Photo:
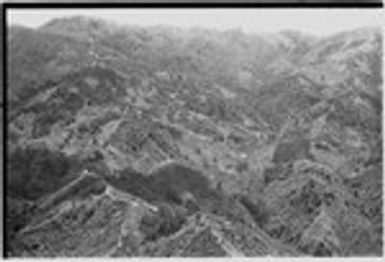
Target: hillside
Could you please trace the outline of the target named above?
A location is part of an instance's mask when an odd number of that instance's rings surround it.
[[[153,27],[119,26],[109,22],[85,17],[70,17],[52,20],[38,29],[10,26],[8,32],[9,103],[7,193],[7,255],[12,256],[279,256],[376,256],[382,255],[382,147],[381,124],[382,102],[382,36],[379,28],[362,28],[322,38],[293,31],[285,31],[269,34],[246,34],[239,30],[217,31],[200,28],[186,30],[160,26]]]

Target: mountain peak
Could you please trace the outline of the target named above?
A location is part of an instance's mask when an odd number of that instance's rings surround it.
[[[110,32],[115,25],[102,19],[97,18],[93,18],[85,16],[71,16],[73,17],[58,18],[51,21],[43,25],[38,29],[47,32],[57,34],[67,35],[68,36],[84,38],[103,35]]]

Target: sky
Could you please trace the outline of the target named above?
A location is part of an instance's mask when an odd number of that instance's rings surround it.
[[[342,31],[349,30],[360,27],[373,26],[378,26],[382,25],[384,13],[382,9],[292,9],[266,9],[261,8],[247,9],[226,9],[222,8],[208,9],[180,9],[138,9],[131,8],[121,9],[56,9],[8,9],[7,14],[8,24],[17,24],[32,27],[38,27],[55,18],[74,16],[81,15],[100,18],[120,24],[128,24],[145,26],[160,25],[170,25],[184,28],[197,27],[213,28],[220,30],[225,30],[239,28],[247,33],[256,32],[275,32],[288,29],[297,30],[316,35],[327,35]]]

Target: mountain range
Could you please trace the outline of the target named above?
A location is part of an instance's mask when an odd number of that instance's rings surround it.
[[[382,255],[382,146],[381,125],[382,103],[382,34],[380,28],[361,28],[322,37],[289,30],[266,34],[247,34],[237,29],[222,31],[201,28],[185,29],[162,26],[143,27],[131,25],[123,26],[99,19],[77,16],[53,20],[36,29],[13,25],[8,26],[7,45],[8,71],[7,94],[8,98],[6,198],[6,251],[8,256],[38,257],[45,256],[157,256],[378,256]]]

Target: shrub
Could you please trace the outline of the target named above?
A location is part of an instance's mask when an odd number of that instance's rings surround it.
[[[147,201],[152,202],[159,200],[160,197],[158,193],[159,189],[155,187],[150,179],[142,174],[130,168],[122,170],[117,176],[106,176],[104,177],[106,181],[115,187],[123,191],[128,192],[134,195],[142,198]]]
[[[242,203],[245,208],[246,208],[254,220],[259,226],[263,226],[267,221],[269,216],[265,205],[261,200],[258,200],[257,204],[256,204],[249,199],[249,198],[245,196],[241,196],[240,199],[240,203]]]
[[[248,162],[245,160],[240,160],[237,162],[236,169],[238,173],[242,173],[248,170],[249,166],[248,168]]]
[[[163,236],[168,236],[178,231],[182,226],[186,220],[183,214],[176,208],[174,208],[169,205],[165,204],[158,205],[158,211],[154,213],[143,216],[140,222],[140,229],[145,235],[145,239],[148,240],[153,241]]]
[[[19,148],[9,156],[9,162],[7,176],[7,187],[10,195],[21,197],[26,199],[35,200],[43,195],[54,191],[61,187],[66,182],[70,179],[71,170],[78,168],[81,165],[74,159],[66,157],[63,153],[55,152],[45,149],[23,149]]]
[[[134,170],[129,168],[122,171],[116,176],[106,176],[105,179],[110,184],[119,189],[134,195],[154,204],[161,202],[172,204],[183,205],[186,193],[191,194],[193,198],[199,201],[204,199],[208,200],[212,197],[213,191],[209,186],[209,182],[207,178],[198,171],[189,168],[174,164],[171,164],[156,171],[148,176],[146,176]]]
[[[273,162],[276,163],[286,163],[294,161],[298,159],[308,158],[309,157],[310,145],[310,141],[306,139],[301,138],[288,142],[284,142],[279,144],[277,147],[273,157]]]
[[[301,190],[298,195],[295,195],[290,201],[291,205],[297,209],[298,210],[306,214],[313,214],[320,206],[322,202],[321,193],[319,188],[315,187],[315,185],[313,181],[311,181],[304,186],[303,186]]]
[[[270,167],[266,168],[263,174],[263,179],[264,185],[267,185],[276,180],[283,180],[287,178],[290,175],[291,171],[290,165],[284,164],[277,164],[272,167]]]

